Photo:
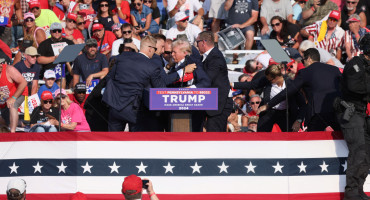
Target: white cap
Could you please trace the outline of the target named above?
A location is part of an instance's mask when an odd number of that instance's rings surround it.
[[[44,77],[45,79],[56,78],[56,75],[54,71],[52,70],[46,70],[44,73]]]
[[[176,13],[174,17],[176,22],[187,19],[190,17],[186,15],[185,12],[179,12],[177,13]]]
[[[22,179],[13,179],[9,181],[7,187],[7,192],[8,194],[11,189],[17,189],[22,195],[25,192],[26,188],[26,182]]]

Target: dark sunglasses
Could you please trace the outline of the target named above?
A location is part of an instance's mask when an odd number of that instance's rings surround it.
[[[78,25],[85,25],[86,24],[85,20],[84,22],[80,22],[76,24]]]
[[[181,20],[179,21],[184,23],[188,21],[190,19],[183,19],[185,20]]]
[[[31,11],[35,9],[37,10],[41,9],[38,7],[33,7],[31,10]]]
[[[331,21],[337,22],[338,20],[333,18],[329,18],[330,22]]]
[[[74,92],[77,94],[86,94],[86,91],[77,91],[79,92]]]
[[[356,4],[358,2],[351,1],[347,1],[347,4]]]
[[[152,1],[150,0],[144,0],[144,3],[152,3]]]
[[[164,51],[164,54],[171,54],[173,52],[169,51]]]
[[[122,31],[123,34],[131,34],[132,33],[131,29],[130,31]]]
[[[278,26],[282,23],[277,23],[275,24],[271,24],[272,27]]]
[[[28,22],[33,22],[35,20],[31,18],[27,18],[27,19],[23,21]]]
[[[152,46],[147,46],[153,48],[156,52],[157,50],[157,48]]]
[[[87,45],[88,48],[97,48],[97,45]]]
[[[39,56],[33,55],[34,56],[29,55],[31,58],[37,58]]]
[[[132,5],[137,6],[141,6],[141,3],[135,3]]]
[[[58,33],[56,32],[60,33],[63,31],[61,29],[58,29],[50,31],[53,33]]]
[[[57,100],[64,99],[67,97],[65,96],[60,96],[62,97],[58,96],[57,99]]]
[[[307,2],[303,1],[300,1],[297,3],[301,4],[305,4]]]
[[[71,23],[76,23],[76,21],[69,19],[66,20]]]
[[[109,4],[100,4],[100,7],[109,7]]]
[[[260,101],[256,101],[258,102],[250,102],[251,105],[256,105],[254,104],[259,105],[260,103]]]
[[[44,100],[44,102],[43,100],[44,104],[49,104],[47,103],[52,104],[52,100]]]

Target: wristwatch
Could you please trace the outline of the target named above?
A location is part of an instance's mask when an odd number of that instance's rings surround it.
[[[121,7],[117,7],[118,10],[121,10]]]

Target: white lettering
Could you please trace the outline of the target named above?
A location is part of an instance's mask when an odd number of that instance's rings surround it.
[[[169,95],[162,95],[163,99],[164,97],[164,102],[167,103],[167,97],[168,99]]]
[[[204,99],[205,101],[205,95],[199,95],[198,101],[199,99],[198,103],[199,101],[199,103],[203,101]]]

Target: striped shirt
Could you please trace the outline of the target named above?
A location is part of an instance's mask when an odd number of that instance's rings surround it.
[[[346,44],[349,43],[350,45],[351,53],[352,57],[357,56],[359,56],[362,52],[359,47],[359,45],[357,41],[355,41],[355,38],[354,33],[353,33],[349,30],[348,29],[345,33],[343,45],[343,49],[345,49]],[[360,37],[361,37],[366,34],[367,30],[364,28],[360,28],[359,35],[360,33]]]
[[[314,41],[317,48],[321,48],[326,50],[330,53],[335,56],[336,55],[336,51],[337,49],[342,47],[344,35],[345,33],[343,29],[338,26],[337,26],[329,39],[326,39],[326,38],[319,42],[317,40],[319,36],[319,32],[321,28],[322,22],[317,22],[313,24],[308,26],[304,28],[308,33],[314,37]]]

